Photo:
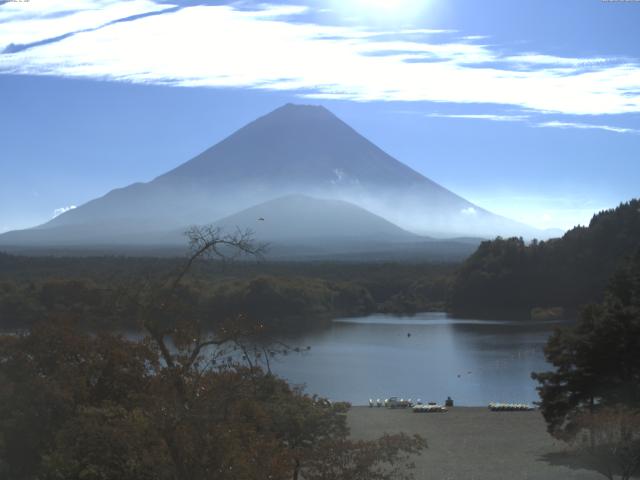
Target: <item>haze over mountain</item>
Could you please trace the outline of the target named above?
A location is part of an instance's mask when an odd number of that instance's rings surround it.
[[[254,232],[257,239],[268,243],[268,257],[274,258],[298,259],[393,260],[425,259],[452,260],[462,260],[471,254],[480,243],[479,239],[455,239],[440,241],[416,235],[400,228],[394,224],[351,203],[341,200],[311,198],[305,195],[291,194],[253,206],[215,222],[216,226],[227,232],[250,229]]]
[[[252,122],[191,160],[147,183],[136,183],[110,192],[33,229],[10,232],[0,236],[0,245],[156,244],[175,241],[170,233],[194,224],[213,223],[250,207],[256,208],[239,214],[234,220],[243,223],[262,208],[255,205],[288,195],[305,194],[318,198],[340,200],[354,204],[317,203],[316,219],[319,215],[332,226],[325,232],[328,237],[370,237],[372,226],[377,222],[382,236],[394,234],[411,235],[406,230],[416,234],[440,237],[487,237],[515,235],[545,237],[544,232],[493,214],[453,193],[391,157],[323,107],[288,104]],[[309,237],[316,236],[315,224],[304,219],[291,210],[280,218],[302,222],[296,228],[308,229]],[[267,232],[280,240],[297,238],[284,222]],[[287,209],[289,203],[282,199],[271,205],[274,209]],[[331,218],[336,205],[340,205],[345,218]],[[350,215],[357,213],[359,219],[368,218],[361,223],[352,221]]]
[[[262,203],[226,217],[214,223],[226,231],[232,231],[236,228],[243,230],[251,229],[259,239],[271,242],[283,242],[296,241],[313,243],[324,242],[328,239],[346,241],[367,239],[371,242],[408,242],[420,240],[423,238],[402,229],[381,217],[375,215],[360,207],[342,200],[318,199],[303,195],[292,194]]]

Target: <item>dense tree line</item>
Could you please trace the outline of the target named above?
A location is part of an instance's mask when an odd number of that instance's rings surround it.
[[[200,310],[204,318],[216,319],[222,317],[229,318],[244,314],[259,318],[271,327],[281,329],[300,329],[322,324],[324,320],[344,315],[362,315],[375,311],[375,304],[368,291],[363,287],[355,284],[329,282],[317,279],[259,276],[252,279],[210,283],[189,281],[181,288],[180,293],[193,307]],[[135,328],[139,294],[147,281],[122,282],[111,284],[98,284],[90,280],[52,279],[47,281],[22,283],[0,282],[0,325],[4,328],[28,328],[43,318],[54,318],[61,317],[78,319],[85,328],[97,330],[110,329],[128,329]]]
[[[220,262],[207,260],[194,263],[190,277],[183,285],[182,294],[210,316],[259,315],[269,325],[283,330],[306,329],[321,325],[334,317],[363,315],[377,311],[407,313],[444,308],[450,276],[455,266],[447,264],[386,264],[237,262],[231,267]],[[137,298],[144,285],[169,276],[179,268],[183,260],[178,258],[68,257],[23,257],[0,254],[0,328],[27,328],[43,318],[64,316],[79,319],[87,329],[121,329],[135,327]]]
[[[497,239],[492,241],[483,242],[472,256],[464,262],[458,271],[452,286],[450,306],[454,313],[465,315],[511,315],[528,316],[531,310],[537,307],[563,307],[568,314],[575,314],[581,305],[602,300],[608,279],[640,246],[640,200],[632,200],[613,209],[601,212],[593,217],[588,227],[577,227],[567,232],[562,238],[545,241],[534,241],[527,245],[522,238]]]

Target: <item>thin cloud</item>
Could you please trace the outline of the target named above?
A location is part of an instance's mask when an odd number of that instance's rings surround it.
[[[77,208],[77,206],[75,205],[70,205],[68,206],[62,207],[54,209],[52,216],[52,218],[54,218],[60,215],[69,211]]]
[[[585,66],[590,66],[603,64],[615,61],[615,59],[611,58],[597,57],[599,58],[581,58],[561,57],[549,55],[537,54],[522,54],[502,58],[501,60],[505,62],[539,65],[574,66],[572,67]]]
[[[73,32],[81,32],[57,41],[0,55],[0,73],[29,74],[97,78],[118,81],[196,87],[238,87],[273,90],[303,91],[305,97],[361,101],[427,101],[465,104],[476,103],[514,106],[532,112],[586,115],[640,113],[640,95],[629,93],[640,91],[640,66],[637,61],[596,58],[567,58],[531,52],[504,57],[497,48],[464,39],[432,42],[430,34],[437,35],[437,31],[415,30],[428,35],[407,35],[412,31],[386,32],[304,22],[308,7],[292,5],[282,6],[267,5],[251,10],[234,8],[228,5],[202,5],[186,7],[160,15],[147,15],[133,21],[109,23],[115,20],[171,7],[148,0],[117,1],[113,0],[52,0],[44,16],[27,15],[30,3],[10,3],[0,34],[0,52],[11,44],[29,44]],[[55,10],[73,12],[57,18]],[[486,120],[514,121],[494,116]]]
[[[607,125],[581,123],[577,122],[548,121],[542,122],[530,122],[530,115],[510,115],[488,114],[449,114],[431,113],[426,115],[427,117],[438,118],[465,119],[485,120],[501,122],[525,122],[531,126],[545,128],[580,129],[594,129],[617,133],[634,134],[639,134],[640,130],[631,128],[611,126]]]
[[[266,4],[261,4],[259,9],[255,10],[247,10],[243,11],[249,16],[252,16],[256,18],[273,18],[300,15],[309,11],[310,10],[308,6],[296,5],[281,5],[264,3]]]
[[[476,216],[477,214],[477,212],[475,208],[473,207],[467,207],[469,208],[465,208],[460,211],[461,214],[467,216]]]
[[[461,38],[464,40],[473,41],[482,40],[490,38],[489,36],[485,35],[468,35]]]
[[[527,115],[509,115],[487,114],[446,114],[433,113],[425,115],[429,117],[440,118],[465,119],[469,119],[486,120],[502,122],[520,122],[525,121],[530,117]]]
[[[538,123],[534,126],[546,128],[561,128],[565,129],[569,128],[578,129],[592,129],[601,130],[618,133],[627,133],[640,134],[640,130],[629,128],[620,127],[605,125],[601,125],[581,123],[572,122],[550,121]]]
[[[481,198],[474,198],[474,201],[493,212],[542,229],[553,228],[560,228],[567,231],[577,225],[588,225],[590,220],[594,213],[612,206],[600,204],[591,198],[582,198],[578,196],[550,196],[546,193],[538,195],[520,195],[516,193],[501,191],[503,192],[492,192],[489,196]]]
[[[437,34],[449,34],[456,33],[458,30],[450,29],[431,29],[417,28],[415,29],[404,29],[400,31],[400,33],[407,34],[424,34],[428,35]]]
[[[132,0],[125,2],[118,0],[48,0],[44,2],[38,2],[37,8],[30,2],[11,2],[3,4],[0,13],[0,21],[2,25],[0,32],[0,51],[4,50],[10,45],[26,45],[73,34],[85,30],[95,29],[115,21],[137,15],[159,12],[176,5],[159,4],[149,0]]]

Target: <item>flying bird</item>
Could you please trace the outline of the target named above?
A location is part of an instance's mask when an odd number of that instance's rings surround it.
[[[264,218],[262,217],[260,217],[256,220],[260,221],[264,221]]]

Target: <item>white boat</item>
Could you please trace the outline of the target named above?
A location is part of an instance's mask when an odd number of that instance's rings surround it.
[[[389,397],[391,398],[385,400],[385,407],[392,408],[406,408],[411,406],[411,405],[410,401],[399,397]]]
[[[441,405],[431,403],[429,404],[425,404],[417,405],[413,406],[413,413],[444,413],[448,411],[446,407]]]
[[[527,404],[515,403],[509,403],[491,402],[488,406],[489,410],[494,411],[531,411],[535,408]]]

